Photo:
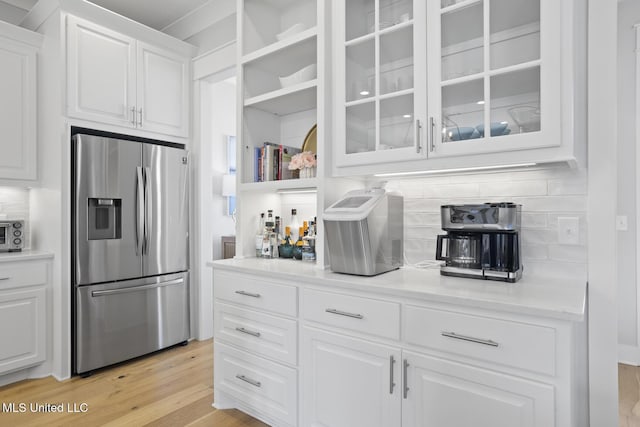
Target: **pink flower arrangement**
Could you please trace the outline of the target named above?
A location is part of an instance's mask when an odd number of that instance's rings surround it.
[[[288,167],[289,170],[300,170],[304,168],[308,168],[315,167],[317,163],[315,154],[310,151],[306,151],[293,155],[289,164]]]

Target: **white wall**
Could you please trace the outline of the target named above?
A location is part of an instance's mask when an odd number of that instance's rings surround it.
[[[636,112],[635,102],[636,86],[635,78],[636,68],[635,24],[640,23],[640,3],[636,0],[627,0],[619,3],[618,18],[618,120],[617,124],[618,136],[618,199],[617,208],[618,214],[628,216],[628,231],[618,231],[617,258],[618,280],[618,336],[620,361],[640,365],[640,342],[638,342],[637,302],[636,259],[637,212],[636,207],[636,142],[635,138]]]
[[[587,175],[585,170],[574,170],[567,167],[544,168],[505,172],[459,174],[446,176],[389,180],[387,188],[401,192],[405,199],[405,260],[409,265],[435,259],[436,245],[436,235],[445,233],[441,230],[440,205],[455,203],[514,202],[522,205],[522,252],[525,275],[562,277],[587,281]],[[579,245],[559,244],[558,239],[558,217],[574,217],[579,219]]]
[[[228,172],[227,155],[227,136],[236,134],[236,88],[234,84],[222,81],[211,84],[201,80],[196,86],[200,88],[199,118],[200,130],[197,153],[197,183],[196,188],[198,203],[194,206],[198,211],[196,216],[198,235],[194,237],[197,242],[196,257],[196,276],[197,284],[198,327],[196,333],[197,339],[204,340],[213,337],[213,310],[212,269],[205,264],[208,261],[222,258],[221,236],[235,235],[235,224],[232,218],[226,214],[226,198],[221,196],[222,175]]]

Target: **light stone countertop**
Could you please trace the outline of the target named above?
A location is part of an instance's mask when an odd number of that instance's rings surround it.
[[[27,260],[48,259],[54,259],[54,254],[49,252],[28,250],[25,250],[20,252],[4,252],[0,253],[0,263],[5,262],[23,261]]]
[[[528,277],[525,272],[522,279],[515,283],[441,276],[438,268],[423,269],[408,267],[371,277],[357,276],[337,273],[319,268],[313,263],[283,259],[272,260],[252,258],[234,259],[211,261],[207,264],[215,269],[243,273],[255,274],[265,278],[278,279],[317,285],[329,285],[348,290],[358,290],[399,297],[411,298],[417,300],[452,304],[574,321],[584,321],[585,314],[587,283],[581,282],[549,278]]]

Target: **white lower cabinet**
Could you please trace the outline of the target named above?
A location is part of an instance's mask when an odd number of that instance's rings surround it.
[[[471,425],[493,427],[554,427],[554,390],[553,386],[409,351],[402,351],[398,348],[304,327],[302,342],[303,378],[302,425],[318,427],[364,427],[377,426],[428,427],[467,427]]]
[[[292,427],[298,425],[298,356],[297,287],[263,280],[260,276],[214,271],[214,405],[219,409],[237,407],[273,426]]]
[[[303,416],[302,425],[322,427],[385,427],[398,425],[400,420],[401,398],[400,361],[400,349],[310,328],[304,328],[302,340],[303,382]]]
[[[403,391],[405,395],[402,405],[402,427],[444,426],[451,427],[484,426],[489,427],[555,427],[554,412],[554,390],[553,386],[445,360],[438,358],[411,352],[403,352]]]
[[[581,427],[586,424],[586,390],[581,382],[586,373],[585,347],[586,336],[583,322],[469,307],[463,305],[397,296],[339,286],[288,280],[263,279],[258,275],[214,270],[215,319],[214,370],[215,405],[219,408],[239,408],[275,426],[341,427]]]
[[[49,262],[42,260],[7,262],[0,262],[0,326],[0,375],[1,375],[38,365],[47,359],[47,297],[46,286],[49,280]]]

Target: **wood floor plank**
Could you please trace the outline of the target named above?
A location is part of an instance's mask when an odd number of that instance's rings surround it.
[[[252,417],[237,410],[213,410],[215,411],[205,416],[194,422],[188,424],[184,427],[209,427],[213,426],[228,427],[269,427],[268,425]]]
[[[99,371],[87,378],[76,377],[60,382],[51,377],[37,380],[27,380],[0,388],[0,402],[55,404],[60,403],[73,405],[87,402],[89,410],[84,413],[53,413],[49,412],[31,413],[16,413],[0,412],[0,426],[100,426],[105,425],[170,427],[190,424],[223,427],[264,427],[264,424],[239,411],[219,411],[212,407],[213,397],[213,349],[212,340],[194,341],[183,347],[179,346]]]

